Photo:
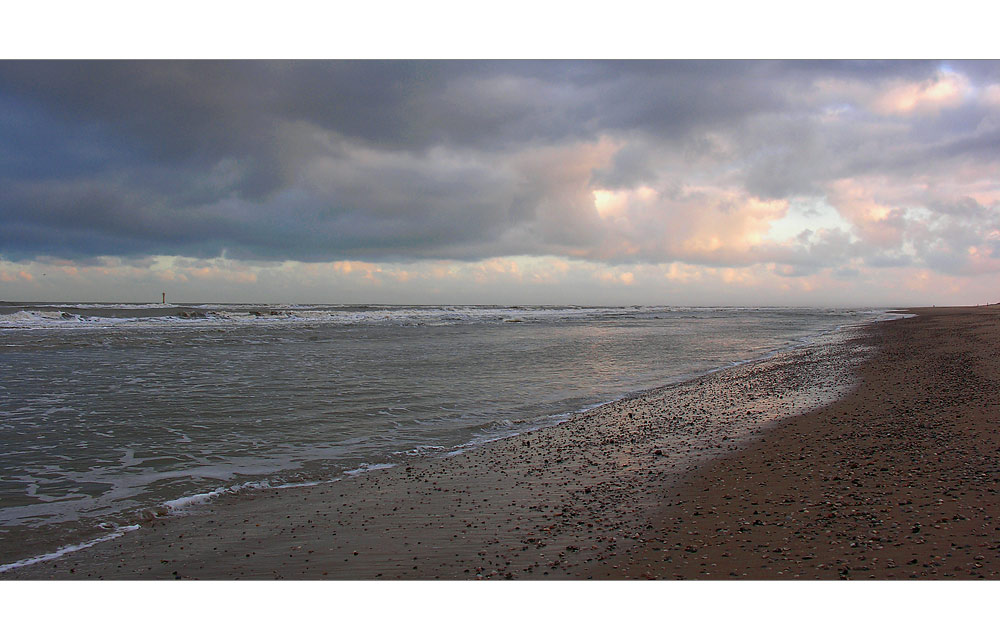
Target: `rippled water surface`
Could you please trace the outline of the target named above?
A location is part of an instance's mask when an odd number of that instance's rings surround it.
[[[185,497],[247,482],[287,483],[329,479],[373,465],[395,463],[409,456],[460,451],[462,447],[552,423],[564,413],[789,347],[837,327],[875,318],[871,310],[518,307],[433,307],[298,305],[32,305],[0,304],[0,541],[31,537],[60,544],[101,524],[133,522],[140,511],[167,503],[182,505]]]

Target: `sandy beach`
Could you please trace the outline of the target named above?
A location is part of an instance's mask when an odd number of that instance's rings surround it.
[[[871,331],[880,353],[861,368],[862,381],[855,393],[824,409],[786,420],[742,452],[705,465],[689,477],[657,517],[656,532],[630,560],[628,566],[608,575],[653,578],[780,578],[971,579],[995,578],[1000,570],[1000,501],[997,494],[1000,480],[1000,308],[995,306],[915,309],[918,317],[874,326]]]
[[[849,329],[837,337],[611,403],[574,416],[563,423],[442,458],[415,459],[413,464],[365,473],[314,486],[224,496],[187,514],[149,520],[137,531],[75,553],[6,572],[5,579],[206,579],[743,578],[971,578],[995,576],[998,567],[996,526],[1000,411],[997,406],[1000,316],[996,307],[916,310],[918,317]]]

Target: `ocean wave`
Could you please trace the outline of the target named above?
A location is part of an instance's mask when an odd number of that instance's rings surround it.
[[[669,317],[696,319],[706,314],[731,313],[779,313],[785,311],[803,313],[802,309],[736,307],[728,308],[651,306],[618,307],[449,305],[433,306],[352,305],[160,304],[72,304],[0,305],[0,329],[65,329],[123,327],[178,327],[236,325],[353,325],[444,326],[466,324],[540,323],[582,320],[661,320]],[[844,314],[844,310],[816,309],[817,316],[832,313]],[[857,310],[859,314],[872,313],[872,310]]]

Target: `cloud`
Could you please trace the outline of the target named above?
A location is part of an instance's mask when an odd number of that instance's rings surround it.
[[[763,269],[754,278],[815,278],[829,270],[846,278],[875,269],[918,268],[949,275],[994,273],[1000,270],[1000,70],[990,62],[396,61],[285,62],[11,61],[0,63],[0,256],[20,263],[47,256],[83,264],[104,257],[140,261],[151,256],[306,264],[413,264],[388,271],[366,270],[369,282],[417,283],[436,260],[476,263],[483,279],[518,255],[546,260],[537,272],[518,271],[521,281],[556,282],[558,261],[590,261],[620,285],[693,282],[705,269]],[[182,268],[181,263],[156,271],[161,279],[227,278],[217,267]],[[796,217],[794,204],[805,199],[823,206],[826,215]],[[645,273],[643,267],[668,264],[670,275]],[[769,230],[782,221],[788,233],[777,239]]]

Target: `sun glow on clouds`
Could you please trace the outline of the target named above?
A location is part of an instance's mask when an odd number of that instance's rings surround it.
[[[952,108],[961,104],[970,91],[968,81],[962,75],[942,70],[936,77],[918,82],[894,84],[873,100],[873,108],[877,113],[890,114],[907,114],[915,112],[924,114],[935,113],[945,108]]]
[[[694,262],[717,256],[723,260],[739,262],[749,260],[749,253],[759,244],[774,222],[785,217],[788,207],[787,200],[764,200],[734,191],[705,188],[691,192],[691,200],[683,199],[674,201],[674,215],[677,219],[671,230],[677,232],[668,240],[675,245],[678,256]]]
[[[601,219],[606,220],[615,220],[628,215],[630,206],[639,203],[647,205],[659,197],[658,191],[644,185],[634,189],[609,190],[597,189],[592,191],[595,207]]]
[[[628,256],[634,259],[663,261],[666,256],[692,262],[752,262],[750,253],[763,241],[772,223],[783,218],[788,210],[788,200],[762,200],[741,190],[708,184],[692,184],[680,189],[661,190],[645,185],[629,189],[593,189],[591,195],[598,218],[597,235],[601,240],[590,253],[580,256],[592,259],[613,260]]]
[[[811,234],[824,229],[836,229],[850,234],[851,226],[841,216],[837,209],[829,205],[823,198],[798,198],[791,201],[785,215],[772,221],[764,239],[771,242],[782,243],[793,242],[802,237],[803,233]]]
[[[965,75],[946,69],[941,69],[931,77],[916,81],[892,80],[877,84],[852,79],[826,78],[815,81],[819,94],[835,104],[825,108],[824,115],[836,119],[845,112],[844,101],[883,116],[909,116],[913,115],[930,116],[936,115],[943,110],[957,107],[976,96],[976,92]]]
[[[618,192],[606,190],[594,190],[593,193],[595,206],[599,216],[603,219],[618,217],[622,212],[625,204],[627,200],[627,196]]]

